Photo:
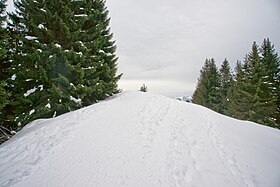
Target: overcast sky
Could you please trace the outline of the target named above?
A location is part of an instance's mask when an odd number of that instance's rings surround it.
[[[107,0],[107,4],[111,19],[110,26],[117,44],[117,49],[119,72],[124,74],[119,83],[119,87],[124,90],[139,90],[140,86],[144,83],[148,86],[149,91],[169,96],[174,96],[191,95],[195,88],[201,67],[202,67],[206,58],[215,58],[217,65],[220,66],[221,62],[227,57],[233,68],[237,60],[242,60],[246,53],[250,51],[251,46],[254,40],[260,45],[265,37],[269,37],[278,52],[280,51],[280,0],[184,0]]]

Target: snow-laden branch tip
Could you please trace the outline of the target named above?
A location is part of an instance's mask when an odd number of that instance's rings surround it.
[[[38,39],[38,37],[32,36],[26,36],[24,37],[28,40],[34,40]]]

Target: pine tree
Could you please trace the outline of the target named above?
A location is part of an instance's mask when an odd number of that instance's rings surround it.
[[[226,58],[222,64],[219,73],[220,73],[221,85],[221,105],[220,112],[223,114],[227,114],[228,116],[228,110],[229,100],[228,96],[230,87],[231,87],[232,79],[232,75],[230,71],[230,67],[229,63]]]
[[[211,59],[206,59],[205,63],[201,71],[200,72],[200,78],[198,79],[198,83],[195,91],[194,92],[192,102],[207,107],[218,112],[220,112],[221,99],[220,82],[220,77],[214,60],[213,58]]]

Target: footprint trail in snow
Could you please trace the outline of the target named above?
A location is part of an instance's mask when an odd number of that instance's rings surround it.
[[[178,187],[193,186],[197,187],[212,186],[235,187],[267,186],[276,187],[280,186],[280,148],[279,144],[280,136],[280,131],[253,123],[237,120],[223,116],[205,108],[193,104],[180,102],[166,97],[147,93],[131,92],[125,92],[110,100],[97,104],[47,120],[38,120],[28,125],[19,133],[7,142],[0,146],[0,186],[85,186],[125,186]]]

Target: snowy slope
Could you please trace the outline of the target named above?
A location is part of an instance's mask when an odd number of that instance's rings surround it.
[[[36,186],[67,187],[72,186],[95,187],[112,186],[151,187],[162,186],[187,186],[208,187],[247,186],[280,187],[280,131],[248,122],[244,122],[226,117],[197,105],[182,102],[153,94],[136,92],[125,92],[110,100],[48,120],[37,120],[27,126],[9,141],[0,146],[0,186],[16,186],[25,187]]]

